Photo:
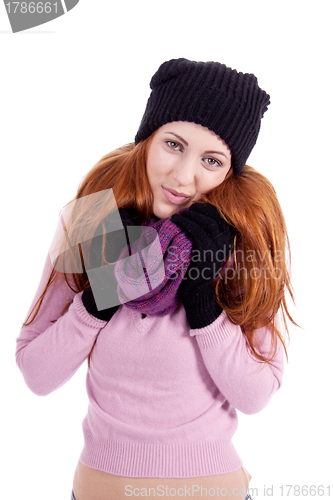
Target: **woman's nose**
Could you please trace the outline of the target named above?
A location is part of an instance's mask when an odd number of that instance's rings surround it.
[[[180,186],[187,186],[193,184],[195,180],[197,166],[194,160],[190,158],[184,158],[184,156],[174,168],[173,173],[174,178]]]

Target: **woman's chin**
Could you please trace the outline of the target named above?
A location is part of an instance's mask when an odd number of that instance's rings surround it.
[[[169,218],[174,214],[185,208],[187,208],[194,202],[192,201],[187,203],[176,205],[177,204],[170,206],[158,206],[154,207],[153,211],[154,215],[160,219],[164,219]]]
[[[154,210],[154,214],[157,218],[161,219],[165,219],[169,218],[174,214],[176,213],[184,207],[178,207],[176,205],[174,209],[166,210]]]
[[[172,207],[154,207],[153,214],[160,219],[165,219],[170,217],[175,213],[177,212],[177,208],[175,206],[175,209],[172,209]]]

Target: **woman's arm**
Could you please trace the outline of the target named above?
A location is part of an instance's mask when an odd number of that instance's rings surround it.
[[[275,356],[269,364],[265,364],[254,359],[254,354],[250,355],[247,346],[247,341],[240,327],[230,322],[224,310],[221,315],[211,324],[203,328],[190,330],[190,335],[196,337],[206,368],[219,390],[232,406],[246,414],[253,414],[262,410],[268,403],[271,398],[281,385],[284,366],[284,350],[279,339]],[[262,328],[256,331],[258,350],[265,356],[269,355],[271,344],[271,331],[267,328]],[[281,321],[278,313],[275,318],[274,323],[277,329],[281,332]]]
[[[222,394],[234,407],[245,413],[256,413],[263,409],[281,384],[284,363],[283,348],[279,338],[276,355],[269,364],[261,363],[250,355],[246,339],[240,327],[231,323],[216,300],[212,281],[216,278],[215,265],[219,271],[221,262],[227,258],[231,250],[233,230],[221,216],[215,207],[208,204],[196,203],[180,214],[173,215],[171,219],[192,239],[194,248],[198,255],[192,260],[184,280],[180,286],[179,291],[186,313],[192,336],[196,336],[203,359],[209,373]],[[267,327],[256,331],[257,348],[267,359],[271,345],[271,332]],[[276,327],[280,330],[281,324],[277,316]],[[223,249],[223,259],[219,256]]]
[[[68,287],[62,274],[57,281],[48,289],[36,318],[28,325],[22,327],[20,334],[16,341],[16,361],[29,388],[37,395],[47,395],[61,386],[70,379],[87,357],[99,332],[108,323],[90,315],[83,305],[81,298],[82,292],[77,294]],[[48,254],[45,264],[41,280],[36,294],[32,303],[31,309],[42,292],[52,269],[50,258]],[[62,311],[68,302],[71,302],[68,310],[61,316]]]

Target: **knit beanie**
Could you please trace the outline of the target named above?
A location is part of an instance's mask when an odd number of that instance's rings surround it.
[[[182,121],[193,122],[208,128],[223,140],[231,150],[233,171],[236,175],[241,172],[256,142],[259,133],[261,120],[270,102],[270,96],[258,86],[256,75],[236,71],[219,62],[198,62],[180,58],[164,62],[153,76],[150,83],[151,93],[138,131],[135,137],[135,144],[148,137],[157,129],[163,125],[175,121]]]

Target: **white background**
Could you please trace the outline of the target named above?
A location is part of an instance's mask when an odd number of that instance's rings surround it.
[[[253,499],[282,498],[281,485],[330,485],[333,496],[331,411],[332,389],[332,238],[332,72],[331,1],[283,1],[139,1],[81,0],[73,10],[52,22],[20,33],[12,34],[4,5],[0,4],[1,96],[1,248],[1,308],[2,312],[1,399],[1,450],[4,457],[1,486],[7,500],[69,500],[74,472],[83,443],[81,425],[87,409],[85,386],[86,363],[64,387],[46,397],[38,397],[29,391],[15,362],[15,340],[36,290],[60,209],[73,197],[83,176],[107,152],[134,139],[149,93],[149,79],[163,61],[179,57],[197,60],[216,60],[244,72],[255,73],[261,87],[270,94],[272,102],[263,120],[259,140],[248,162],[271,180],[275,187],[287,221],[292,251],[292,276],[296,299],[296,308],[289,302],[292,314],[303,329],[290,326],[289,362],[281,389],[261,413],[250,416],[239,414],[240,424],[234,442],[253,478],[250,486],[259,490]],[[303,497],[289,492],[289,498]]]

